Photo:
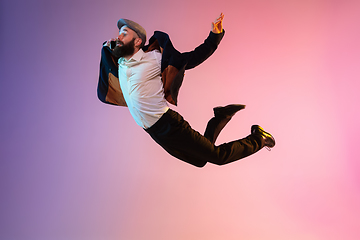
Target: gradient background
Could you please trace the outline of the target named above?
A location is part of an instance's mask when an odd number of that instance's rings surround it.
[[[316,240],[360,239],[360,157],[359,146],[360,32],[360,1],[356,0],[275,0],[231,1],[185,0],[176,4],[171,1],[158,0],[120,1],[104,0],[100,1],[70,0],[55,1],[41,0],[0,0],[1,55],[0,172],[0,238],[6,240],[132,240],[237,239]],[[236,103],[246,104],[247,108],[236,115],[219,137],[218,143],[246,136],[252,124],[259,124],[275,136],[278,145],[270,152],[264,150],[246,159],[221,167],[209,164],[199,169],[173,158],[163,150],[134,122],[126,108],[105,105],[96,98],[101,43],[117,34],[116,22],[120,17],[133,19],[143,25],[150,37],[155,29],[169,33],[174,44],[181,51],[191,50],[207,37],[212,21],[224,11],[225,37],[212,57],[196,69],[188,71],[180,93],[178,110],[197,131],[203,132],[215,106]]]

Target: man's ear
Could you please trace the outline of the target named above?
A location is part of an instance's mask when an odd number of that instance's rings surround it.
[[[135,41],[135,46],[137,47],[141,46],[142,42],[142,39],[140,38],[136,38]]]

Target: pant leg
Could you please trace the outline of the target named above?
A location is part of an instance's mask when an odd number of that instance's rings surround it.
[[[207,125],[206,129],[204,133],[204,137],[208,138],[214,145],[216,141],[216,140],[219,135],[221,131],[231,119],[232,117],[229,116],[225,117],[214,116],[214,117],[210,119]]]
[[[179,159],[198,167],[202,167],[208,162],[219,165],[223,165],[240,159],[248,156],[256,152],[262,148],[261,140],[258,136],[250,135],[245,138],[228,143],[224,143],[216,147],[210,140],[191,128],[187,121],[184,120],[181,115],[174,111],[169,109],[153,126],[146,130],[154,140],[173,156]]]

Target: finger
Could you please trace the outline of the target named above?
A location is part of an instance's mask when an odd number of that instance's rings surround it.
[[[219,22],[223,21],[223,17],[218,17],[220,18],[217,18],[215,22]]]

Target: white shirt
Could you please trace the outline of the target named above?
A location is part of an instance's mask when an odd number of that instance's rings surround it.
[[[118,60],[119,66],[119,80],[125,101],[132,116],[138,125],[146,129],[152,126],[169,108],[164,96],[163,84],[161,78],[161,53],[158,51],[151,51],[146,53],[141,49],[128,60],[121,58]]]

